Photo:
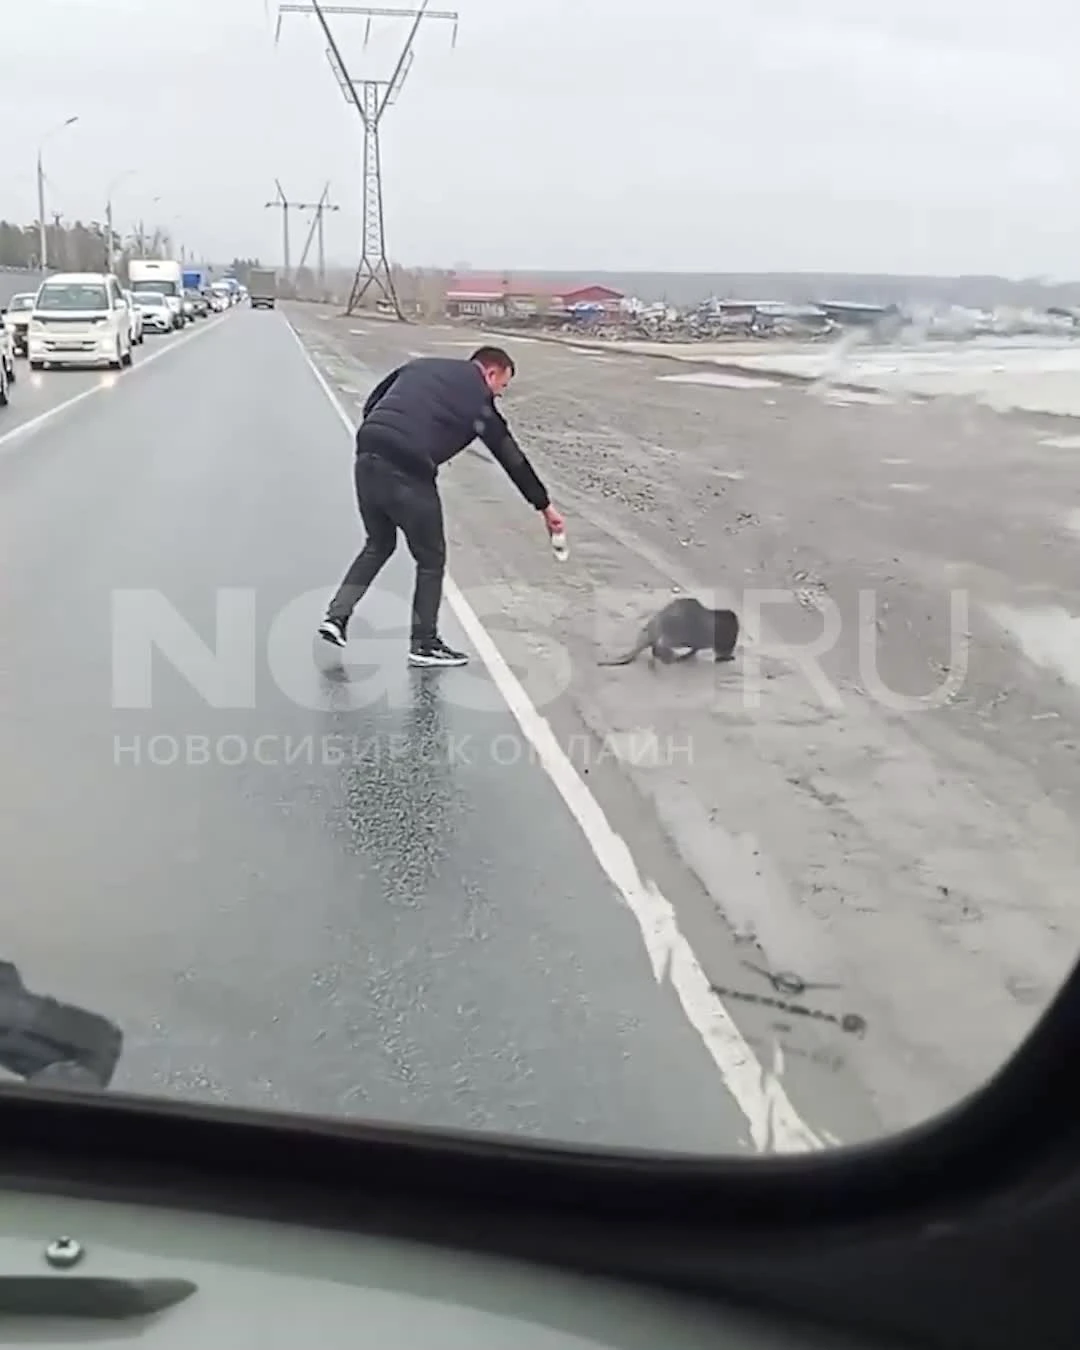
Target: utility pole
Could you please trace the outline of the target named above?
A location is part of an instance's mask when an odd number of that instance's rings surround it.
[[[39,148],[37,160],[37,182],[39,229],[39,253],[40,265],[42,273],[46,273],[48,266],[47,227],[45,212],[44,177],[41,151]]]
[[[284,281],[288,283],[290,272],[290,252],[289,211],[298,204],[288,202],[279,180],[275,179],[276,195],[275,199],[266,203],[266,209],[277,208],[282,209],[283,231],[283,261]]]
[[[364,160],[362,250],[346,309],[346,315],[352,315],[372,285],[392,307],[398,319],[404,319],[394,285],[386,250],[379,138],[379,126],[387,108],[396,101],[413,61],[413,46],[423,18],[449,20],[453,25],[451,45],[455,47],[459,15],[454,11],[429,11],[428,0],[420,0],[419,8],[403,9],[384,7],[326,4],[313,0],[309,3],[281,3],[279,9],[275,45],[280,37],[281,19],[285,13],[315,13],[327,42],[326,57],[347,101],[356,109],[364,129]],[[364,46],[368,45],[372,18],[412,19],[412,25],[389,80],[352,80],[327,21],[327,14],[367,18]]]
[[[298,273],[304,267],[314,235],[317,241],[318,270],[317,274],[320,287],[324,287],[326,278],[325,261],[324,213],[328,211],[339,211],[340,207],[328,201],[330,183],[327,182],[317,203],[298,203],[293,205],[295,210],[315,212],[297,268]]]
[[[111,273],[115,270],[115,260],[116,244],[113,223],[113,198],[116,188],[126,179],[134,174],[135,169],[128,169],[115,178],[108,186],[106,192],[106,270]]]
[[[61,212],[54,211],[52,214],[53,218],[53,227],[57,237],[61,259],[60,266],[61,270],[67,269],[68,261],[68,244],[66,239],[62,233],[62,225],[63,217]]]

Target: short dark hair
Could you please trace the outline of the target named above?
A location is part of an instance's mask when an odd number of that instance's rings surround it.
[[[513,360],[505,350],[496,346],[484,345],[472,353],[470,360],[483,366],[509,372],[510,375],[514,375],[516,370]]]

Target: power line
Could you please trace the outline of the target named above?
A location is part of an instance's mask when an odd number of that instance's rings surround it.
[[[362,250],[345,313],[351,316],[373,285],[400,320],[404,318],[396,293],[386,251],[379,132],[380,122],[387,109],[397,100],[413,62],[413,46],[421,23],[425,18],[452,21],[451,45],[455,47],[459,15],[454,11],[428,10],[428,0],[420,0],[419,8],[401,9],[377,6],[326,5],[317,0],[302,4],[280,3],[275,39],[279,38],[282,16],[287,13],[315,13],[327,42],[326,57],[347,101],[356,109],[364,129],[364,160]],[[389,80],[354,80],[349,73],[327,19],[328,14],[366,18],[364,45],[368,46],[373,18],[410,18],[413,22]]]

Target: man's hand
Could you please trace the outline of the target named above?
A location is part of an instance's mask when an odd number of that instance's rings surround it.
[[[563,532],[565,524],[564,518],[554,506],[549,504],[542,512],[549,533],[554,534]]]

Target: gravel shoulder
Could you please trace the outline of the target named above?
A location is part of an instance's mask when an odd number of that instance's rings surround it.
[[[912,1123],[951,1104],[1001,1066],[1053,995],[1080,946],[1077,906],[1080,710],[1069,650],[1080,650],[1075,533],[1079,450],[1037,419],[1009,418],[962,400],[858,402],[781,384],[734,388],[686,379],[670,360],[508,340],[521,369],[505,411],[567,515],[573,555],[561,568],[507,480],[482,451],[469,451],[443,475],[453,573],[552,725],[589,731],[589,771],[615,811],[643,804],[693,884],[679,897],[682,926],[729,999],[769,989],[748,967],[796,973],[813,987],[802,999],[825,1017],[750,1008],[758,1057],[788,1056],[788,1073],[863,1086],[870,1105],[853,1107],[835,1127],[847,1137]],[[638,622],[679,590],[735,602],[748,632],[734,666],[598,669],[597,656],[626,644]],[[300,305],[287,310],[345,399],[362,397],[373,378],[412,353],[464,354],[475,333],[340,319]],[[844,1016],[866,1029],[843,1031]]]

